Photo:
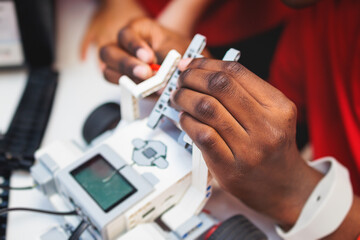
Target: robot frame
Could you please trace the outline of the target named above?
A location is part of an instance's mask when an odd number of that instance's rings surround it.
[[[176,82],[181,72],[176,68],[181,56],[176,50],[171,50],[166,57],[156,75],[139,84],[135,84],[127,75],[120,78],[121,114],[123,118],[110,136],[102,136],[97,139],[90,149],[84,152],[72,142],[56,142],[36,151],[37,164],[32,167],[31,173],[39,189],[48,197],[55,209],[63,211],[76,210],[79,215],[63,217],[61,226],[52,229],[43,235],[41,239],[68,239],[71,232],[81,222],[88,222],[88,227],[82,235],[82,239],[126,240],[133,239],[198,239],[218,222],[210,216],[201,211],[211,194],[211,188],[208,184],[208,170],[200,151],[186,134],[179,129],[179,113],[169,105],[169,101],[172,90],[176,88]],[[139,100],[163,88],[165,88],[149,117],[144,119],[139,119]],[[206,45],[205,37],[196,34],[183,57],[198,58]],[[238,61],[241,52],[231,48],[222,59],[226,61]]]

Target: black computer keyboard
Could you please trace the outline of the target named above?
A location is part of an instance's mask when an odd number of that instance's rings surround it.
[[[54,97],[57,84],[57,73],[48,68],[31,70],[29,75],[28,82],[11,123],[7,132],[0,140],[0,169],[5,170],[23,169],[28,170],[32,165],[34,161],[34,153],[40,145],[49,117]]]
[[[49,68],[32,69],[30,71],[26,87],[23,94],[8,130],[5,135],[0,136],[0,185],[8,186],[12,170],[28,170],[34,162],[34,154],[40,145],[46,128],[55,94],[57,83],[57,73]],[[9,194],[9,190],[0,189],[0,208],[4,208],[8,207]],[[6,239],[6,227],[7,215],[0,215],[0,240]]]

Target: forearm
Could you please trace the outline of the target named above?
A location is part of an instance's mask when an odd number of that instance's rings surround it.
[[[204,13],[213,0],[196,0],[198,1],[190,0],[172,0],[166,8],[158,18],[158,22],[164,26],[185,36],[189,36],[193,33],[194,27],[203,13]]]
[[[136,17],[145,16],[146,12],[136,0],[102,0],[101,2],[102,6],[107,8],[112,9],[120,14],[125,14],[126,16],[135,18]]]
[[[360,199],[358,196],[354,196],[354,198],[352,206],[347,216],[343,222],[337,230],[332,234],[325,238],[323,239],[326,240],[331,240],[344,239],[355,240],[360,234]]]

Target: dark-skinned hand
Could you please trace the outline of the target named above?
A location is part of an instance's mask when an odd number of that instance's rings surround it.
[[[295,105],[279,91],[261,79],[237,62],[228,62],[203,58],[194,60],[185,68],[190,59],[180,61],[180,67],[183,71],[178,82],[178,89],[172,93],[172,104],[181,111],[180,122],[181,126],[203,153],[204,158],[211,173],[223,188],[241,200],[250,207],[271,217],[286,228],[292,226],[298,217],[304,204],[322,175],[308,166],[300,155],[295,142],[296,117],[297,113]]]
[[[148,63],[161,63],[171,49],[174,49],[181,53],[184,53],[190,41],[190,39],[185,38],[161,26],[156,22],[148,18],[140,18],[130,22],[127,26],[119,31],[117,44],[111,44],[107,45],[101,49],[100,54],[101,59],[107,65],[104,71],[104,75],[107,80],[113,83],[117,83],[121,75],[126,75],[136,81],[144,80],[152,76],[153,73]]]
[[[136,18],[140,16],[145,16],[146,14],[139,4],[134,0],[101,0],[98,7],[95,12],[87,28],[81,44],[81,57],[83,61],[86,57],[86,54],[90,44],[94,43],[99,48],[107,44],[116,42],[116,38],[118,31],[128,23],[132,19]]]
[[[319,173],[311,169],[301,158],[295,143],[296,109],[293,103],[279,91],[236,62],[227,62],[203,58],[193,60],[186,70],[182,61],[181,70],[185,70],[181,75],[179,81],[179,88],[173,93],[172,104],[181,111],[181,126],[185,130],[202,152],[211,174],[223,188],[241,200],[250,207],[273,218],[284,227],[289,227],[294,224],[306,200],[321,177]],[[101,57],[107,66],[104,72],[105,78],[111,82],[117,83],[120,76],[124,74],[135,80],[143,80],[153,75],[148,63],[162,62],[168,51],[175,48],[180,54],[184,52],[190,41],[182,38],[176,34],[162,27],[151,19],[141,18],[133,21],[119,32],[117,45],[109,45],[101,49]]]
[[[305,202],[322,176],[322,175],[308,166],[301,157],[296,147],[295,140],[296,109],[293,103],[279,91],[258,77],[238,63],[204,59],[198,59],[192,61],[188,67],[189,60],[183,60],[180,65],[180,70],[186,70],[181,75],[179,81],[179,88],[173,93],[172,104],[182,111],[181,118],[181,125],[202,152],[211,173],[218,181],[223,188],[254,209],[267,215],[277,221],[285,230],[290,228],[296,221]],[[101,50],[102,59],[107,65],[104,76],[110,81],[116,83],[121,75],[125,74],[135,80],[143,80],[153,75],[147,63],[161,63],[170,49],[177,49],[182,55],[190,41],[162,27],[154,21],[142,18],[134,21],[120,31],[117,44],[109,45]],[[358,227],[353,223],[359,222],[359,213],[360,199],[356,197],[350,213],[337,231],[325,239],[355,239]]]

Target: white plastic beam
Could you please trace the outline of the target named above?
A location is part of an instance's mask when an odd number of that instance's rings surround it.
[[[164,87],[171,76],[175,70],[181,56],[177,51],[171,50],[167,55],[157,73],[152,77],[136,85],[129,77],[125,76],[120,77],[119,81],[120,89],[121,114],[123,119],[129,122],[133,121],[139,117],[139,99],[144,98],[157,91]]]

